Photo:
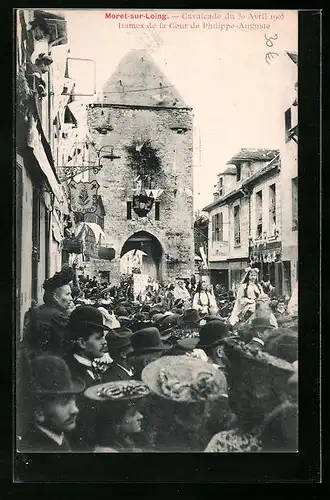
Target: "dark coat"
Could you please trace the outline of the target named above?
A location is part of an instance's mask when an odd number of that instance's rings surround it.
[[[44,353],[61,356],[65,353],[67,347],[65,338],[66,330],[69,318],[69,314],[54,303],[49,304],[44,304],[34,309],[32,315],[29,330],[27,333],[26,344],[29,352],[36,355]]]
[[[49,452],[56,453],[71,452],[72,450],[68,440],[65,435],[61,446],[39,429],[35,426],[31,426],[18,444],[19,452]]]
[[[129,380],[133,378],[133,376],[131,376],[124,370],[115,362],[113,362],[104,374],[104,382],[109,382],[121,380]]]

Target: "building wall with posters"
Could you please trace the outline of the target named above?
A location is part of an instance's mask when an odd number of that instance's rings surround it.
[[[111,283],[118,281],[120,274],[120,261],[125,243],[129,240],[134,243],[135,248],[143,250],[150,246],[152,252],[157,248],[158,255],[156,269],[157,278],[162,281],[174,277],[190,277],[194,269],[193,208],[193,176],[192,169],[193,123],[192,112],[146,53],[142,51],[131,51],[126,55],[108,81],[103,90],[103,102],[91,105],[88,114],[89,131],[99,152],[101,149],[100,160],[103,168],[95,177],[100,185],[99,193],[102,197],[105,209],[104,228],[107,239],[107,244],[115,249],[116,257],[109,265]],[[133,196],[140,192],[145,193],[145,189],[161,191],[148,214],[142,218],[138,216],[133,207]],[[146,159],[142,167],[139,158]],[[140,93],[135,89],[144,89]]]

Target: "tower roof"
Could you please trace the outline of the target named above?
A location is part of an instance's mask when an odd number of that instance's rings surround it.
[[[117,104],[181,108],[187,108],[187,106],[172,84],[171,84],[146,51],[142,50],[132,50],[125,55],[114,72],[103,87],[103,104]]]

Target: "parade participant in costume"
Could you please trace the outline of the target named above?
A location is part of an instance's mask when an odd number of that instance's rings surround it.
[[[182,452],[203,451],[208,439],[207,422],[209,415],[209,403],[221,396],[226,397],[227,387],[225,376],[219,369],[201,359],[184,356],[165,356],[146,366],[142,373],[142,379],[148,386],[154,395],[148,402],[148,411],[146,411],[146,427],[149,431],[150,446],[156,451],[169,452]]]
[[[138,380],[140,380],[142,371],[145,366],[156,359],[162,356],[167,349],[170,349],[171,345],[167,341],[162,341],[160,333],[156,327],[152,326],[152,327],[145,328],[137,331],[132,335],[131,340],[132,351],[127,353],[127,359],[132,363],[134,371],[134,377]]]
[[[63,359],[55,356],[45,355],[34,358],[31,362],[31,385],[30,389],[33,396],[33,412],[30,425],[26,433],[22,438],[20,444],[19,452],[52,452],[59,453],[72,451],[69,442],[69,432],[75,428],[76,424],[76,419],[79,411],[76,403],[75,396],[84,390],[85,385],[81,380],[73,381],[71,377],[69,369]]]
[[[197,310],[201,316],[212,314],[217,314],[218,309],[214,295],[212,290],[204,280],[198,283],[196,292],[193,299],[193,308]]]
[[[294,372],[292,365],[283,360],[252,349],[242,342],[235,339],[224,339],[224,351],[229,363],[227,371],[229,406],[236,416],[236,420],[231,430],[218,433],[212,438],[205,451],[210,452],[261,452],[261,438],[262,426],[265,416],[281,403],[287,400],[287,394],[288,380]]]
[[[141,451],[136,447],[134,440],[136,435],[140,433],[142,429],[143,416],[140,412],[139,401],[149,395],[150,391],[144,383],[134,380],[127,380],[107,383],[91,387],[85,391],[85,396],[91,400],[99,402],[99,411],[97,417],[96,426],[97,430],[95,435],[96,445],[93,451],[98,452],[137,452]]]
[[[229,320],[232,325],[246,320],[254,313],[256,301],[260,296],[264,296],[265,294],[261,286],[258,282],[259,269],[250,267],[245,270],[244,276],[238,288],[236,300],[234,307]]]
[[[190,295],[187,289],[183,280],[182,279],[178,279],[175,286],[173,290],[173,296],[174,300],[178,299],[182,299],[184,302],[184,308],[186,309],[189,307],[191,299]]]
[[[45,353],[61,356],[65,354],[66,348],[66,338],[65,340],[66,328],[72,308],[72,298],[70,284],[73,278],[73,271],[70,269],[56,273],[52,278],[45,281],[43,285],[44,291],[44,304],[34,309],[31,314],[29,329],[24,340],[30,356],[38,355]]]
[[[106,337],[109,355],[113,361],[110,366],[105,375],[106,381],[126,380],[133,378],[133,371],[127,360],[127,354],[132,350],[131,345],[131,339],[133,332],[128,328],[124,327],[120,327],[112,330]]]

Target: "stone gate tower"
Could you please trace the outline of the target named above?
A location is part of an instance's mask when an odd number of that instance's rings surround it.
[[[98,181],[105,211],[104,226],[108,246],[112,246],[116,252],[116,258],[110,262],[103,261],[99,270],[109,270],[111,283],[118,282],[120,271],[120,258],[130,249],[140,249],[144,252],[145,268],[149,274],[163,281],[174,277],[189,278],[194,268],[193,205],[193,110],[187,106],[175,89],[168,81],[145,51],[133,50],[127,54],[104,86],[101,102],[90,105],[88,112],[88,124],[102,168],[95,177]],[[152,206],[148,213],[143,211],[143,203],[151,198]],[[91,160],[96,161],[95,152],[91,150]]]

